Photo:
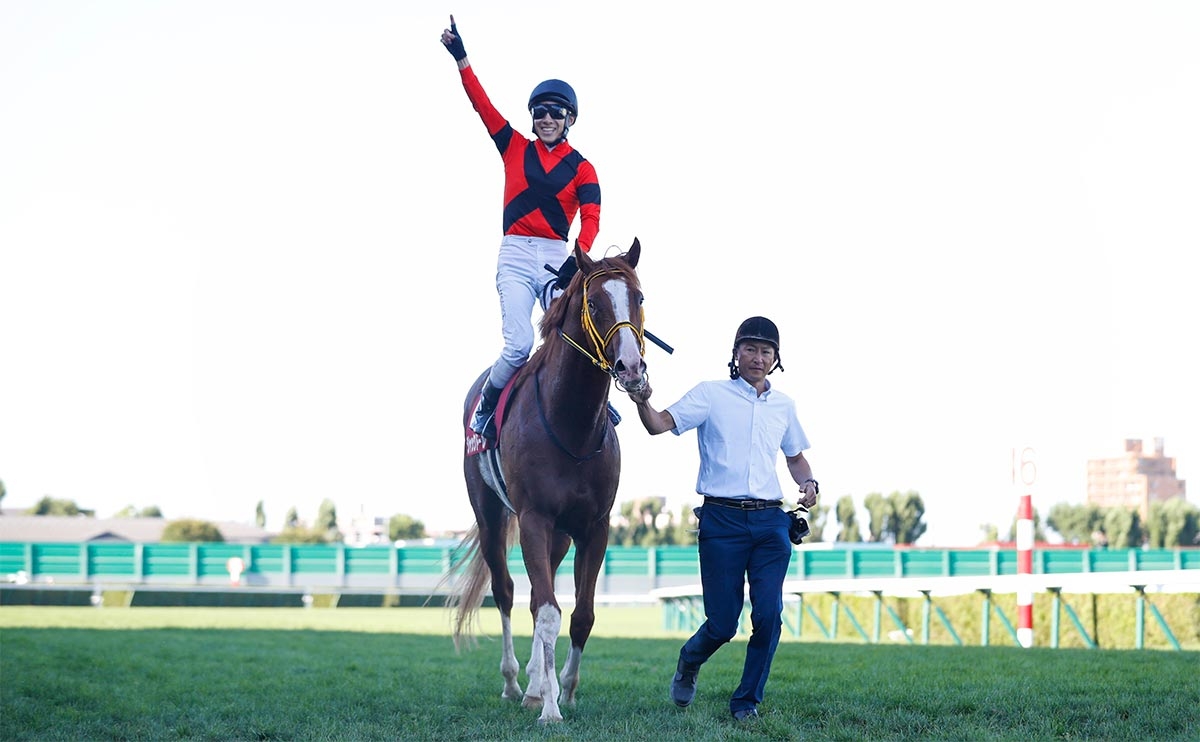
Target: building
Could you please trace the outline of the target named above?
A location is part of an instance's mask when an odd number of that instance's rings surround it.
[[[348,523],[339,515],[337,526],[343,537],[343,542],[351,546],[363,546],[383,544],[389,544],[389,519],[384,517],[370,515],[366,513],[365,506],[361,506],[358,514],[350,518]]]
[[[171,520],[162,518],[137,517],[104,519],[82,516],[34,516],[5,509],[0,515],[0,542],[26,542],[41,543],[64,542],[111,542],[156,543],[161,540],[162,531]],[[268,543],[274,534],[251,525],[227,521],[213,522],[227,543],[248,544]]]
[[[1088,460],[1087,468],[1087,503],[1100,507],[1136,508],[1144,520],[1147,516],[1150,503],[1165,501],[1175,497],[1186,497],[1185,481],[1176,478],[1176,460],[1164,455],[1164,438],[1155,438],[1153,453],[1145,453],[1141,439],[1126,439],[1124,455],[1118,457]]]

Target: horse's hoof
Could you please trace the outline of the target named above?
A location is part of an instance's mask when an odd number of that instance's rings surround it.
[[[527,709],[537,709],[542,707],[543,702],[541,697],[526,695],[522,702],[523,707]]]
[[[503,700],[512,701],[514,702],[518,700],[523,696],[519,689],[515,692],[506,691],[502,692],[501,697]]]
[[[547,717],[545,716],[541,717],[536,721],[540,726],[544,726],[553,723],[559,723],[563,721],[563,718],[560,714]]]

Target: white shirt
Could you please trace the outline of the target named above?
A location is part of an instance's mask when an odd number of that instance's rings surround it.
[[[771,499],[782,500],[783,495],[776,470],[777,454],[780,450],[790,458],[809,448],[809,442],[798,420],[794,401],[783,393],[769,388],[760,396],[751,384],[740,378],[734,380],[701,382],[667,409],[675,423],[674,434],[679,435],[697,427],[700,465],[696,486],[697,493],[714,497]]]

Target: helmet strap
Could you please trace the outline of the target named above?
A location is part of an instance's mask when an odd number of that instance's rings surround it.
[[[546,145],[549,150],[566,140],[567,134],[569,129],[568,125],[564,123],[563,130],[559,138],[553,142]],[[540,142],[541,140],[537,127],[536,120],[531,127],[531,131]]]
[[[731,359],[728,364],[730,371],[730,376],[731,380],[736,380],[740,375],[740,369],[737,363],[737,346],[735,346]],[[778,349],[776,350],[775,357],[775,363],[768,371],[766,375],[772,374],[776,369],[784,371]]]

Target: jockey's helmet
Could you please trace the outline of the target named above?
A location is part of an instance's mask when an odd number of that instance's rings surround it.
[[[578,117],[578,106],[576,94],[572,87],[564,81],[553,79],[549,79],[538,84],[531,93],[528,104],[528,109],[532,110],[535,103],[549,101],[564,105],[574,117]]]

